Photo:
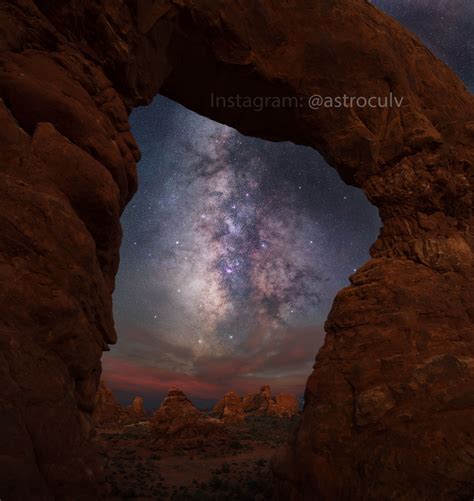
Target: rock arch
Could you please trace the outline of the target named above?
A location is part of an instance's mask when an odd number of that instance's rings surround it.
[[[371,251],[372,259],[351,277],[351,285],[338,293],[326,324],[327,337],[307,384],[304,417],[289,449],[273,463],[280,499],[395,499],[461,498],[473,492],[474,403],[473,164],[473,100],[457,77],[413,36],[364,0],[151,0],[64,1],[26,0],[2,2],[0,141],[1,301],[0,492],[2,499],[100,498],[103,494],[100,463],[96,459],[90,422],[100,370],[100,353],[115,341],[111,303],[121,232],[118,216],[135,191],[138,149],[129,131],[128,112],[161,92],[200,113],[233,126],[244,133],[274,140],[290,140],[317,148],[348,183],[360,187],[379,209],[384,226]],[[210,94],[260,96],[384,96],[390,93],[404,98],[403,107],[387,109],[351,108],[311,110],[307,107],[262,110],[211,108]]]

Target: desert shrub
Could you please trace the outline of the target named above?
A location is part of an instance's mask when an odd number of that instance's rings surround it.
[[[242,449],[243,447],[242,443],[238,440],[233,440],[229,443],[229,447],[233,449]]]

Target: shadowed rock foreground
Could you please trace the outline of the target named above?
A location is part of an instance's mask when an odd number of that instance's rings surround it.
[[[384,227],[371,249],[372,258],[351,277],[351,285],[338,293],[326,324],[327,337],[307,384],[303,417],[289,447],[274,461],[277,499],[472,499],[474,488],[474,406],[473,149],[473,100],[457,77],[411,35],[364,0],[305,1],[201,0],[51,2],[27,0],[1,3],[0,106],[0,253],[1,293],[0,498],[5,499],[99,499],[107,494],[91,422],[101,370],[100,355],[115,339],[111,301],[121,236],[119,215],[136,190],[137,146],[129,131],[128,114],[134,106],[148,103],[158,91],[194,110],[249,134],[272,140],[289,140],[317,148],[347,182],[361,188],[379,209]],[[210,96],[311,96],[385,96],[390,92],[404,99],[401,108],[323,108],[312,111],[306,106],[262,110],[212,107]]]

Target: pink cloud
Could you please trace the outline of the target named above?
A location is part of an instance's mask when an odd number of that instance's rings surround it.
[[[191,397],[202,398],[220,398],[225,392],[233,390],[241,394],[257,390],[262,384],[269,384],[272,388],[273,393],[288,392],[299,394],[303,393],[306,380],[310,373],[316,352],[322,342],[323,332],[320,327],[291,328],[281,332],[280,336],[266,339],[263,331],[255,331],[233,356],[220,357],[206,356],[194,360],[190,374],[158,367],[163,349],[173,349],[175,355],[179,355],[184,362],[191,360],[191,352],[160,342],[154,344],[148,358],[140,358],[114,355],[112,351],[103,356],[103,372],[104,378],[112,388],[136,392],[147,392],[166,393],[170,387],[177,386]],[[137,339],[146,340],[146,333],[135,333]]]

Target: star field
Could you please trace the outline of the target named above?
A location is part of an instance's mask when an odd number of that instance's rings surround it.
[[[217,397],[229,389],[248,391],[265,382],[277,390],[301,393],[315,355],[323,340],[323,325],[337,291],[348,284],[348,276],[369,258],[368,249],[377,237],[381,225],[377,212],[360,190],[345,185],[315,150],[289,143],[272,143],[244,136],[230,128],[200,116],[158,95],[150,106],[133,111],[131,118],[132,129],[142,151],[139,191],[122,216],[124,235],[114,305],[119,342],[104,358],[105,375],[115,387],[162,392],[176,384],[194,396]],[[379,1],[371,2],[390,13],[415,32],[469,84],[472,80],[472,20],[472,3],[465,1]]]

